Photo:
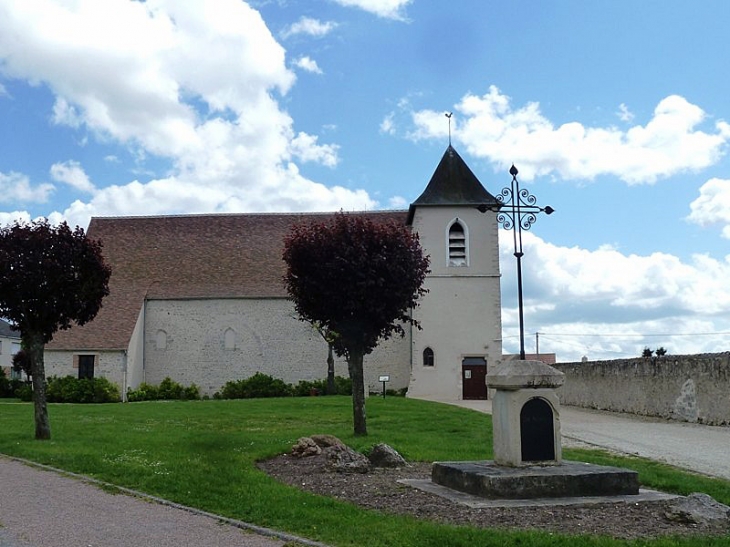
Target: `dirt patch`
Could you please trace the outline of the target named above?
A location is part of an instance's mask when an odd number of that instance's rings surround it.
[[[473,509],[399,483],[399,479],[430,479],[431,463],[417,463],[405,468],[391,469],[376,469],[364,474],[334,472],[326,468],[326,459],[322,455],[298,459],[285,454],[259,464],[259,468],[280,481],[307,491],[353,503],[365,508],[400,514],[406,514],[445,523],[487,528],[540,530],[568,534],[594,534],[626,539],[655,537],[667,535],[724,535],[730,533],[730,522],[699,525],[673,522],[664,517],[668,501],[633,503],[608,503],[596,505]]]

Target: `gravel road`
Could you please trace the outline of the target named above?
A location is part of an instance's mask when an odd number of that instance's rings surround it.
[[[730,446],[730,426],[712,426],[579,408],[570,406],[562,406],[560,412],[560,417],[563,446],[583,446],[603,448],[617,452],[644,457],[700,473],[730,480],[730,459],[727,454]],[[456,401],[447,403],[491,414],[491,400],[483,401]]]
[[[293,545],[296,538],[282,534],[278,538],[265,535],[276,532],[259,529],[259,534],[240,528],[232,522],[224,523],[213,517],[123,494],[112,494],[91,483],[0,456],[0,547],[207,547],[281,547],[286,544]],[[305,545],[319,545],[311,542],[301,542]]]

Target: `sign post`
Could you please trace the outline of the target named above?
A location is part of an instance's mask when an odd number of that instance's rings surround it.
[[[382,382],[382,395],[384,399],[386,396],[386,382],[389,382],[390,379],[389,375],[383,375],[379,376],[379,381]]]

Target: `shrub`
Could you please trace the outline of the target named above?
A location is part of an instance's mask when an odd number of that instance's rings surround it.
[[[219,396],[224,399],[259,398],[272,397],[284,397],[293,395],[293,389],[291,385],[287,384],[282,380],[273,378],[274,377],[259,372],[246,379],[235,381],[230,381],[225,384]]]
[[[158,398],[164,400],[177,400],[181,399],[185,388],[180,384],[174,381],[170,377],[166,377],[160,384],[158,390]]]
[[[138,386],[137,390],[129,389],[127,391],[127,401],[132,402],[154,400],[158,400],[158,387],[144,382]]]
[[[142,382],[136,390],[128,389],[127,394],[127,398],[128,402],[132,402],[158,400],[193,400],[200,399],[200,390],[198,386],[194,384],[186,387],[174,381],[171,378],[167,377],[157,386]]]
[[[19,379],[9,379],[5,376],[0,376],[0,398],[12,398],[17,397],[16,392],[26,383]]]
[[[201,399],[200,388],[194,383],[184,389],[181,398],[185,400],[196,400]]]
[[[0,367],[0,397],[8,397],[12,396],[10,389],[10,381],[7,377],[3,369]]]
[[[48,402],[65,403],[100,403],[119,402],[120,398],[119,388],[104,377],[90,379],[85,377],[80,379],[69,375],[61,378],[53,376],[47,379],[46,395]]]
[[[321,380],[309,381],[301,380],[293,389],[293,395],[298,397],[316,395],[327,395],[327,380]]]
[[[340,395],[352,395],[352,379],[339,376],[335,376],[336,393]]]
[[[21,401],[28,402],[32,401],[32,387],[30,383],[24,383],[15,390],[15,397],[21,399]]]

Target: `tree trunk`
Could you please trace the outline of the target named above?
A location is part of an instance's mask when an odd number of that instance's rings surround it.
[[[327,380],[327,386],[326,390],[328,395],[332,395],[336,394],[335,373],[334,363],[333,348],[331,343],[328,343],[328,352],[327,363],[328,367]]]
[[[350,352],[348,362],[348,366],[350,377],[352,381],[352,393],[353,411],[354,433],[357,436],[363,436],[367,435],[365,404],[364,378],[363,367],[363,356],[362,352]]]
[[[47,407],[46,394],[46,383],[44,365],[44,344],[42,336],[38,334],[33,333],[28,336],[26,343],[30,355],[34,405],[35,415],[35,438],[38,440],[47,440],[51,438],[51,433]]]

